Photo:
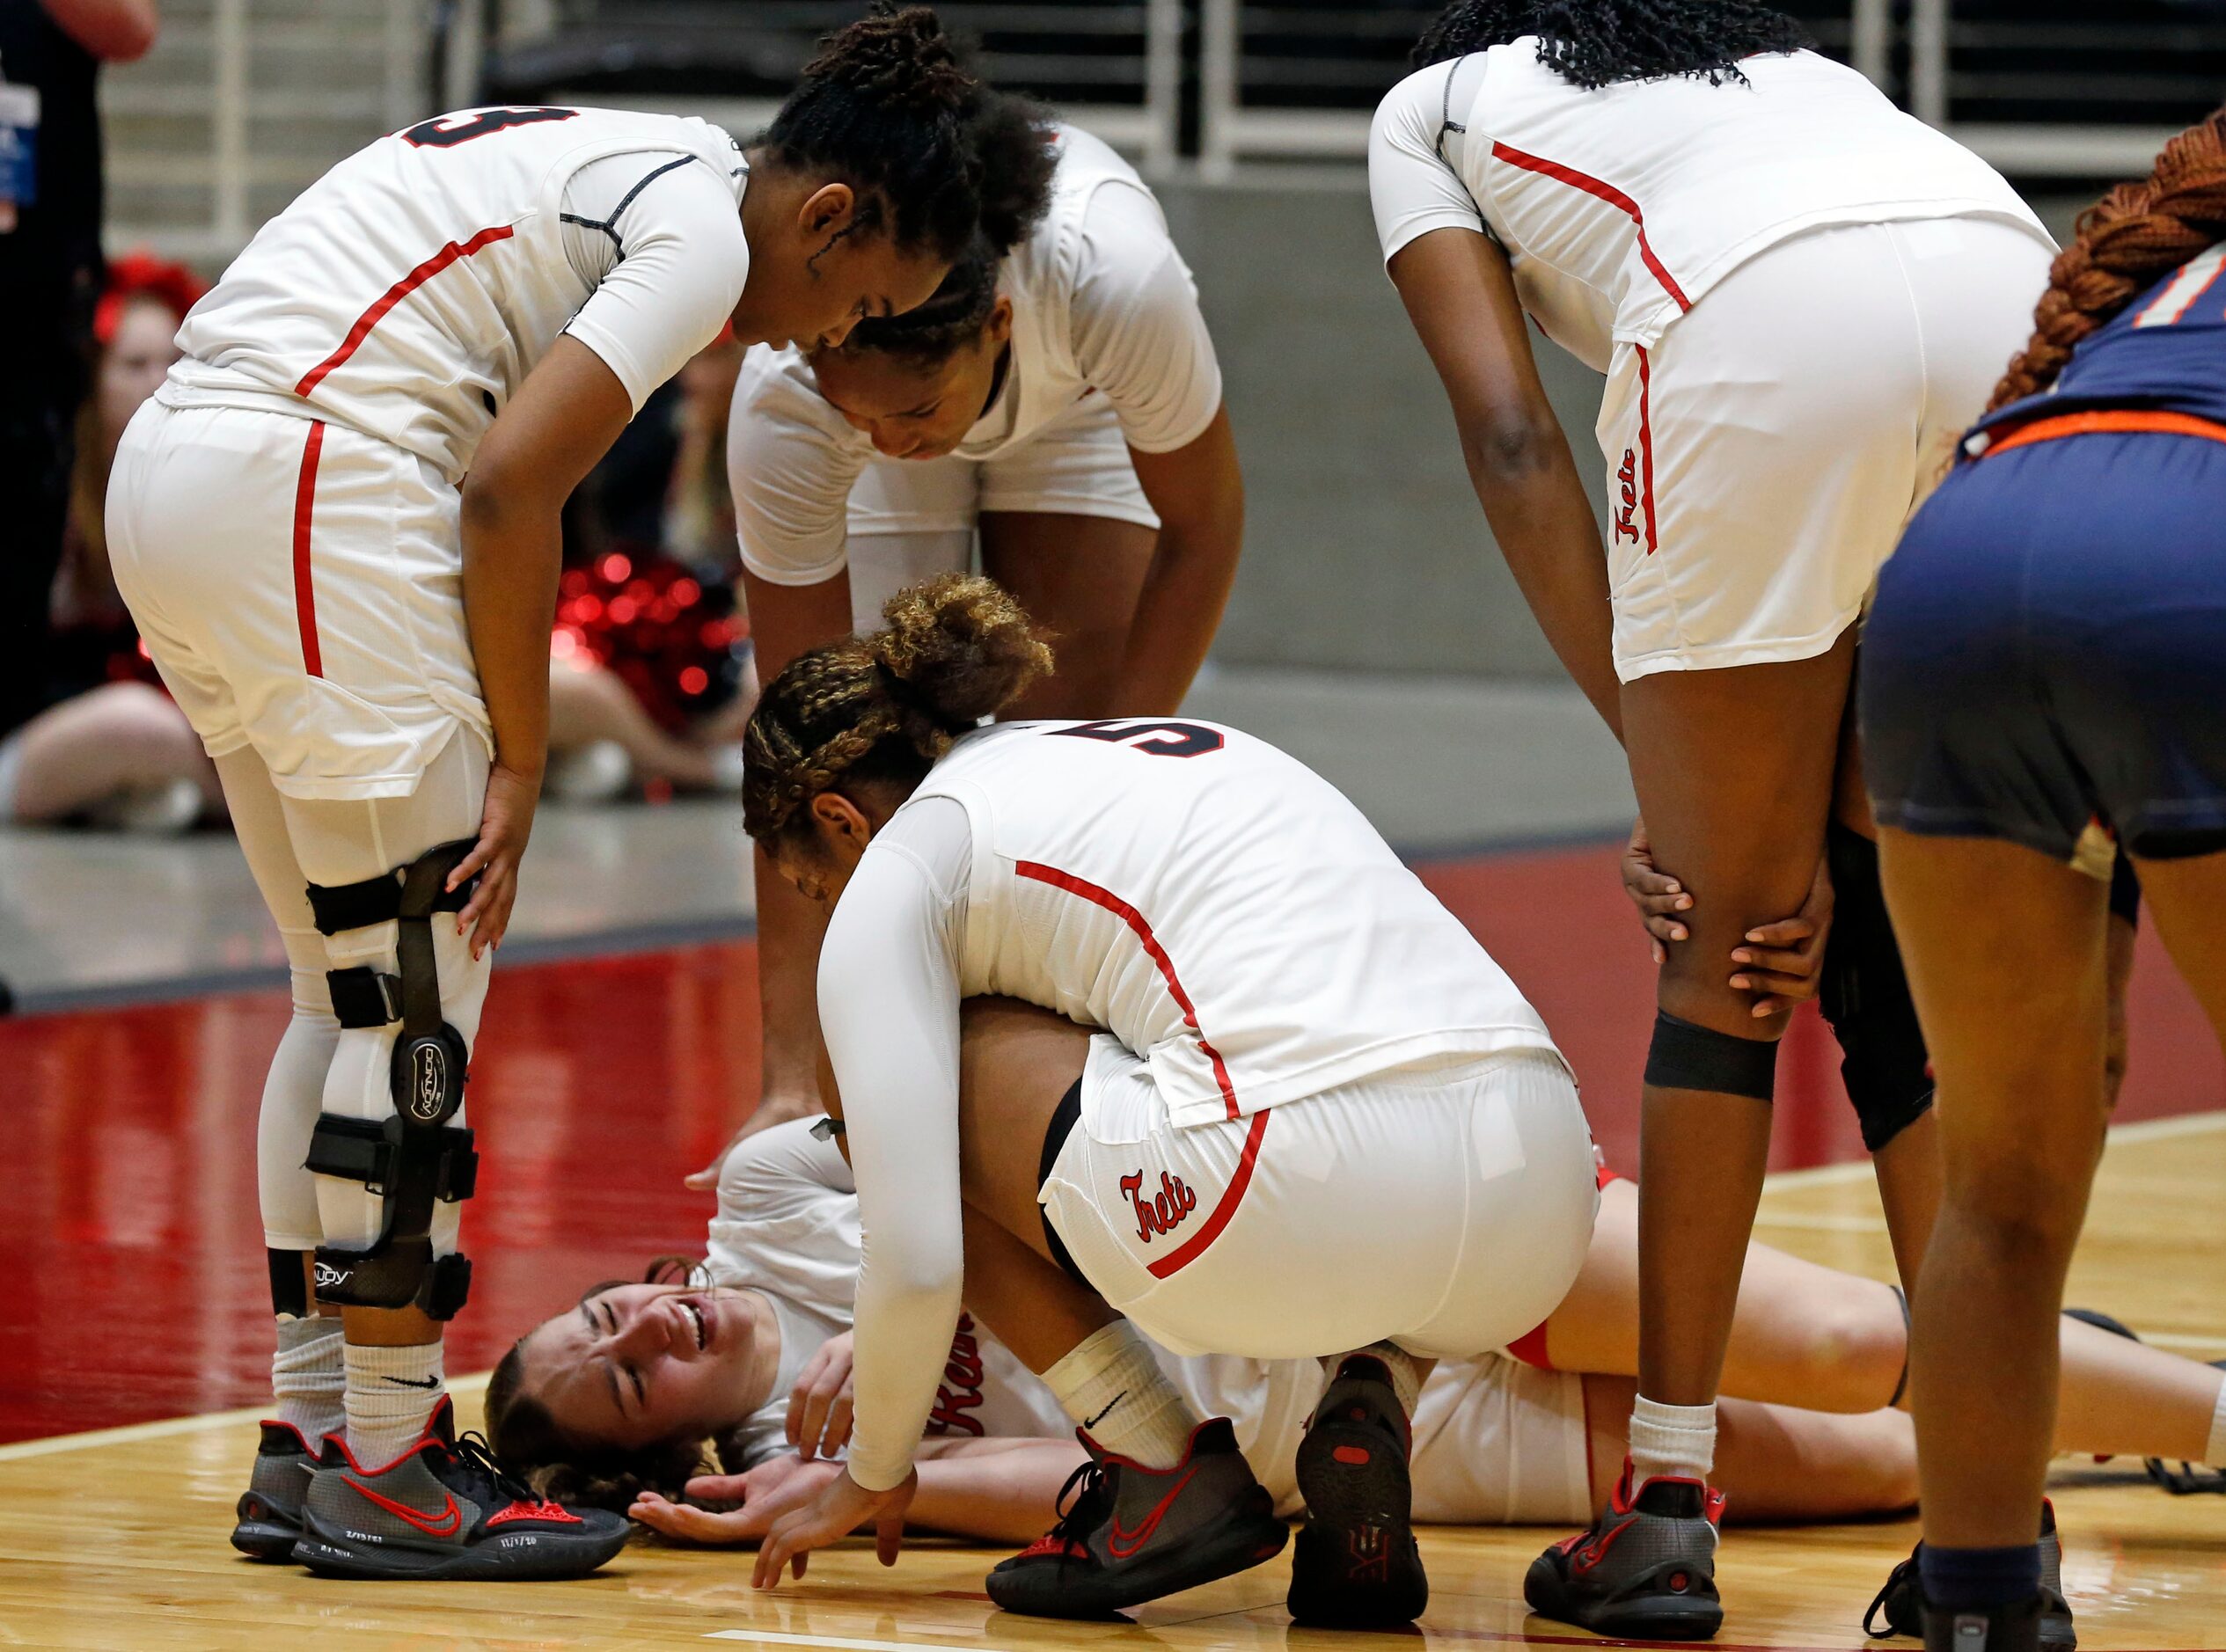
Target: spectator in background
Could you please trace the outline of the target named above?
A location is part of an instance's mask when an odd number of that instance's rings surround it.
[[[52,632],[41,654],[35,714],[0,738],[0,822],[58,822],[75,820],[134,830],[177,830],[224,812],[213,767],[184,715],[165,692],[110,574],[102,509],[111,464],[124,427],[179,356],[172,335],[203,288],[188,269],[137,252],[114,262],[92,323],[98,349],[92,391],[78,410],[60,567],[51,595]]]
[[[674,790],[736,792],[741,779],[740,735],[756,700],[756,683],[733,593],[736,540],[725,465],[726,426],[741,350],[727,337],[699,352],[649,403],[575,496],[566,513],[566,560],[552,650],[549,792],[573,802],[605,799],[635,786],[654,797]]]
[[[11,530],[0,555],[0,734],[14,728],[40,709],[45,693],[47,604],[62,547],[72,463],[72,428],[90,379],[92,311],[102,284],[102,152],[94,84],[101,62],[133,60],[148,51],[157,33],[157,0],[0,0],[0,497],[7,500]]]

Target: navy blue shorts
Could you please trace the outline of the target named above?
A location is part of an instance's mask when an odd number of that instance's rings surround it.
[[[1959,466],[1916,515],[1883,573],[1863,640],[1860,705],[1869,786],[1879,822],[1917,834],[2004,838],[2107,877],[2112,835],[2141,857],[2167,859],[2226,851],[2226,443],[2193,435],[2142,433],[2084,435],[2035,442]]]

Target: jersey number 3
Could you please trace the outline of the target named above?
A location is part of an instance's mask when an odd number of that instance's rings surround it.
[[[403,130],[399,135],[414,147],[453,147],[495,132],[520,126],[575,118],[580,111],[572,108],[537,106],[485,110],[453,126],[444,124],[456,117],[443,115]]]
[[[1149,755],[1174,757],[1191,757],[1223,749],[1226,741],[1220,731],[1198,724],[1178,721],[1122,720],[1095,720],[1048,732],[1058,735],[1084,738],[1126,745],[1131,749]]]

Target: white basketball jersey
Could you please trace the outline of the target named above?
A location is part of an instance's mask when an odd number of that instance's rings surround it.
[[[1354,806],[1298,761],[1242,732],[1198,721],[1120,720],[1005,724],[965,735],[931,772],[914,797],[950,797],[966,808],[973,839],[959,995],[1004,994],[1109,1031],[1146,1061],[1177,1126],[1234,1118],[1395,1067],[1511,1049],[1554,1049],[1543,1022],[1482,947],[1398,859]]]
[[[183,323],[177,341],[188,358],[172,378],[191,392],[249,384],[426,457],[457,479],[498,411],[547,351],[593,289],[575,272],[563,247],[560,199],[578,168],[606,155],[663,151],[709,166],[740,201],[746,169],[737,144],[723,131],[699,120],[588,108],[492,108],[444,115],[377,140],[328,172],[265,226]],[[746,256],[730,275],[737,300],[746,274]]]
[[[1808,51],[1750,56],[1738,65],[1745,83],[1680,77],[1581,89],[1539,61],[1534,36],[1419,70],[1388,95],[1379,115],[1378,155],[1389,121],[1399,123],[1403,156],[1441,154],[1511,259],[1526,308],[1552,338],[1600,371],[1606,369],[1613,340],[1648,345],[1732,268],[1776,242],[1819,226],[1968,216],[1998,216],[2047,232],[2003,179],[1973,153],[1897,108],[1859,72]],[[1404,241],[1382,179],[1371,176],[1386,257]]]

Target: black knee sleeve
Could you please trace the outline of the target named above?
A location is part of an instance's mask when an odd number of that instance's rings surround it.
[[[1868,1151],[1878,1153],[1931,1107],[1935,1090],[1927,1049],[1884,901],[1876,844],[1835,821],[1827,829],[1827,859],[1835,893],[1834,918],[1822,964],[1819,1005],[1842,1049],[1842,1075]]]
[[[1739,1095],[1770,1102],[1774,1098],[1776,1042],[1751,1040],[1714,1031],[1658,1010],[1644,1081],[1650,1085]]]
[[[2131,859],[2121,844],[2114,859],[2109,896],[2109,910],[2113,916],[2131,924],[2137,924],[2142,895],[2140,883]]]
[[[308,1281],[304,1268],[304,1253],[288,1250],[266,1249],[274,1312],[277,1317],[297,1319],[309,1317],[311,1311]]]

